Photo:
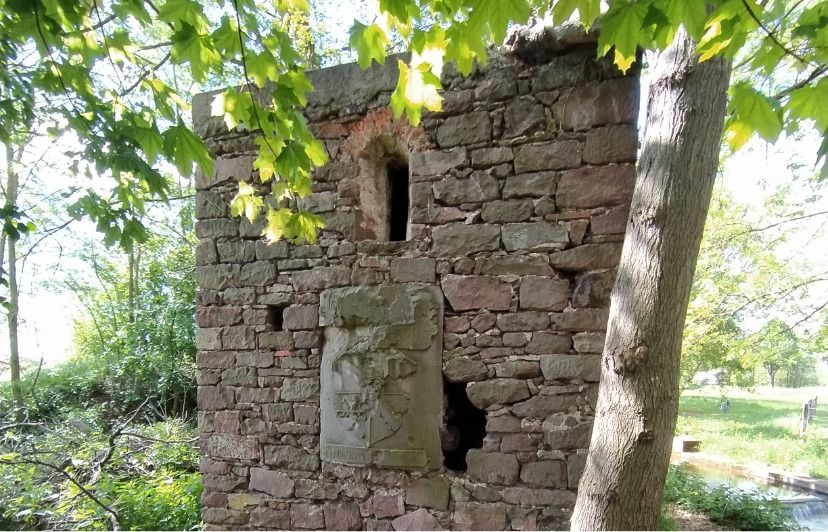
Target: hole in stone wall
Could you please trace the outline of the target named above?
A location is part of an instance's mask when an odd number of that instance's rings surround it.
[[[271,326],[274,331],[279,331],[283,330],[283,318],[284,310],[282,307],[272,306],[268,306],[267,311],[267,323]]]
[[[407,232],[410,202],[409,197],[409,172],[408,165],[395,159],[391,159],[387,164],[388,193],[388,209],[389,241],[405,241],[407,237]]]
[[[444,459],[444,465],[449,469],[457,471],[467,471],[466,455],[469,449],[482,448],[483,442],[486,432],[486,414],[471,403],[466,393],[466,387],[464,383],[450,383],[444,380],[445,412],[445,426],[442,431],[441,436]]]

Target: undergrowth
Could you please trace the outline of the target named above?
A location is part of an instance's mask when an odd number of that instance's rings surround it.
[[[773,496],[760,491],[747,491],[728,485],[709,486],[701,476],[683,467],[671,465],[666,478],[663,501],[665,505],[672,504],[705,515],[713,522],[731,529],[742,530],[799,530],[790,508]],[[675,524],[667,517],[663,517],[659,527],[664,530]]]

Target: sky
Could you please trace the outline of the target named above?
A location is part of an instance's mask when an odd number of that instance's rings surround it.
[[[21,270],[20,341],[21,356],[31,364],[41,360],[50,365],[66,360],[72,355],[72,338],[75,321],[86,317],[78,298],[70,292],[60,289],[61,281],[70,278],[95,279],[89,266],[75,256],[83,247],[102,240],[90,222],[73,222],[70,227],[40,244],[36,253],[27,258]],[[828,211],[828,194],[823,190],[813,190],[808,179],[819,142],[815,134],[795,139],[783,138],[774,146],[755,140],[736,154],[726,159],[716,186],[727,188],[739,202],[751,204],[755,213],[761,214],[765,199],[780,186],[791,185],[789,197],[803,201],[810,196],[818,197],[806,209],[811,212]],[[828,247],[828,216],[812,219],[806,231],[795,232],[785,250],[792,264],[819,266],[825,264],[824,254]],[[330,29],[330,47],[339,48],[346,46],[351,17],[357,16],[366,21],[372,17],[370,6],[354,12],[348,0],[326,1],[327,9],[319,13],[313,22]],[[47,189],[40,192],[53,192],[78,183],[60,171],[60,162],[56,159],[41,176]],[[0,360],[8,360],[8,333],[3,319],[0,334]],[[54,150],[45,140],[33,146],[35,152]],[[642,77],[642,90],[647,86],[646,71]],[[642,94],[642,109],[646,109],[646,94]],[[826,288],[812,297],[824,296],[828,292]],[[795,170],[790,169],[793,162],[803,165]]]

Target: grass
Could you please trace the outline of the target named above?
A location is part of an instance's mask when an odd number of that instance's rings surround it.
[[[687,391],[681,398],[676,433],[700,439],[702,443],[702,451],[727,457],[734,463],[747,465],[754,464],[778,466],[787,470],[820,478],[828,478],[828,403],[818,406],[816,415],[803,438],[798,437],[802,400],[817,395],[828,401],[828,389],[760,389],[753,391],[708,387],[698,390]],[[721,412],[719,408],[720,400],[724,395],[730,400],[732,406],[730,412]]]

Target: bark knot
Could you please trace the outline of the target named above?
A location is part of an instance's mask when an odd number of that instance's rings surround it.
[[[617,349],[613,350],[610,356],[610,361],[612,365],[612,369],[615,373],[620,375],[629,374],[635,372],[640,365],[648,358],[649,352],[649,348],[645,345],[639,345],[624,349]]]

